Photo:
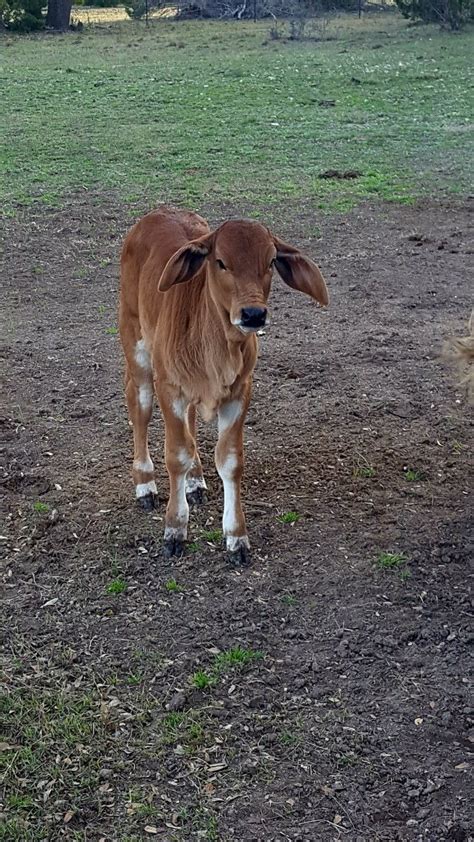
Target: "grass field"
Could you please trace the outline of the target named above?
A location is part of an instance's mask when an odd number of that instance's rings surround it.
[[[469,88],[471,39],[469,33],[453,36],[432,27],[410,28],[398,15],[388,13],[359,19],[347,16],[334,19],[321,41],[289,42],[269,38],[270,23],[193,23],[153,22],[148,31],[143,23],[116,23],[90,27],[75,35],[2,38],[4,149],[1,199],[5,210],[12,212],[16,205],[38,201],[57,206],[67,192],[86,189],[115,191],[124,202],[162,199],[187,202],[251,202],[255,210],[283,201],[309,199],[323,209],[343,210],[369,195],[409,203],[418,195],[468,190],[469,174],[464,162],[473,156]],[[351,180],[319,178],[326,170],[356,171],[360,176]],[[93,13],[82,8],[77,14],[87,21]],[[120,17],[120,10],[113,10],[112,20]]]

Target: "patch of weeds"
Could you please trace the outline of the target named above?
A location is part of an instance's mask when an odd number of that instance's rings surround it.
[[[160,817],[161,813],[152,803],[153,793],[147,794],[145,790],[142,791],[139,787],[132,787],[129,792],[126,804],[127,804],[127,815],[138,818]]]
[[[102,304],[98,306],[98,313],[101,317],[102,316],[106,313],[106,309],[105,305]]]
[[[359,478],[372,478],[376,475],[376,471],[374,467],[370,465],[360,465],[355,468],[353,473],[354,477]]]
[[[401,581],[406,581],[411,575],[409,568],[407,566],[409,558],[403,553],[399,553],[381,552],[375,560],[375,566],[380,570],[386,571],[389,570],[397,572]]]
[[[277,518],[280,523],[284,524],[288,524],[292,525],[298,522],[300,518],[300,516],[297,512],[293,511],[289,511],[284,513]]]
[[[217,529],[215,530],[203,530],[201,533],[200,538],[210,543],[216,544],[222,541],[223,534],[221,529]]]
[[[393,569],[399,569],[406,565],[408,559],[404,553],[399,553],[381,552],[375,561],[376,566],[380,569],[384,570]]]
[[[346,754],[340,755],[337,760],[338,767],[343,768],[355,765],[357,763],[358,759],[356,754],[352,752]]]
[[[172,712],[166,715],[162,722],[162,735],[161,740],[163,745],[170,746],[178,742],[184,747],[188,754],[192,754],[195,750],[205,742],[206,737],[206,733],[201,720],[201,711],[191,710],[184,712]]]
[[[33,505],[33,508],[36,513],[41,514],[45,514],[49,512],[49,505],[44,503],[40,501],[36,501]]]
[[[143,678],[142,674],[137,673],[136,674],[132,674],[128,675],[126,679],[126,683],[130,686],[136,686],[140,684]]]
[[[264,657],[262,652],[257,650],[247,649],[237,646],[224,651],[215,656],[208,671],[200,670],[193,674],[191,681],[197,689],[207,689],[215,685],[219,676],[233,669],[242,668],[247,665]]]
[[[200,548],[199,543],[196,541],[188,544],[187,547],[188,552],[192,553],[199,552]]]
[[[241,667],[263,658],[263,653],[257,650],[245,649],[238,646],[224,651],[215,656],[212,665],[212,672],[219,674],[235,667]]]
[[[165,588],[168,592],[173,593],[178,593],[183,591],[185,589],[173,578],[170,579],[165,582]]]
[[[297,601],[297,600],[296,596],[290,593],[286,593],[281,596],[281,602],[285,605],[289,607],[292,607],[296,605]]]
[[[105,331],[107,335],[112,335],[114,336],[118,334],[118,328],[114,326],[106,328],[106,331]]]
[[[300,745],[302,740],[301,734],[293,731],[287,730],[283,730],[279,736],[279,740],[282,745],[290,747]]]
[[[60,799],[63,813],[69,810],[100,809],[99,772],[103,757],[111,749],[111,737],[100,717],[100,699],[86,693],[77,693],[72,687],[66,691],[38,687],[36,680],[34,689],[24,688],[3,694],[0,698],[0,730],[8,750],[2,751],[0,763],[5,789],[4,813],[0,833],[0,839],[6,842],[35,842],[54,836],[51,820],[51,805],[47,797],[53,792],[53,799]]]
[[[215,684],[216,678],[203,670],[197,670],[193,675],[191,680],[193,685],[198,689],[203,690],[208,689]]]
[[[127,584],[125,580],[119,577],[111,581],[107,586],[107,593],[111,594],[116,595],[123,593],[127,588]]]
[[[408,482],[417,482],[422,480],[423,476],[421,472],[414,470],[405,468],[403,473],[404,479]]]

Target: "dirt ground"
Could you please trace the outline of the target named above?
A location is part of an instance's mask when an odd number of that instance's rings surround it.
[[[444,337],[464,330],[472,305],[468,266],[472,259],[471,203],[424,202],[415,207],[367,205],[343,217],[315,219],[311,208],[283,209],[274,229],[317,259],[327,279],[332,305],[324,312],[274,278],[269,325],[263,338],[246,432],[245,500],[254,561],[248,570],[231,570],[219,543],[201,533],[219,529],[222,494],[212,461],[215,426],[200,427],[201,450],[210,488],[208,505],[192,514],[189,554],[166,563],[159,553],[167,484],[162,455],[162,424],[156,412],[151,437],[161,504],[152,516],[136,509],[131,478],[131,439],[122,392],[122,361],[115,325],[120,241],[133,217],[118,202],[85,196],[73,198],[64,211],[31,211],[7,221],[3,233],[4,309],[3,524],[6,715],[7,789],[4,818],[10,819],[21,792],[32,802],[2,839],[125,841],[146,839],[260,842],[467,840],[474,838],[469,801],[469,752],[472,742],[468,647],[473,638],[469,617],[469,562],[474,556],[469,473],[471,413],[456,382],[456,372],[439,357]],[[47,722],[48,701],[87,698],[90,731],[66,739]],[[34,732],[21,725],[32,692],[40,701],[42,761],[36,769],[21,764]],[[215,670],[216,657],[239,647],[248,652],[248,663]],[[380,566],[381,552],[404,554],[406,561],[387,569]],[[215,677],[201,689],[193,678],[198,670]],[[111,581],[126,582],[123,593],[107,592]],[[288,511],[300,514],[293,525],[278,519]],[[213,208],[207,216],[216,223],[227,210]]]

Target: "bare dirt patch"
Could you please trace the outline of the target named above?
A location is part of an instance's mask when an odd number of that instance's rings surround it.
[[[246,505],[255,560],[249,571],[230,570],[213,531],[219,528],[222,495],[212,462],[214,428],[201,427],[202,452],[210,487],[209,505],[193,514],[190,551],[183,559],[166,564],[160,555],[162,518],[168,488],[162,460],[162,426],[157,412],[152,438],[162,508],[148,516],[135,509],[131,479],[131,440],[122,393],[120,348],[115,334],[118,252],[131,217],[113,200],[74,199],[64,212],[31,211],[8,221],[4,232],[6,341],[2,352],[7,402],[2,414],[4,482],[5,744],[7,779],[4,839],[171,840],[461,840],[472,838],[468,797],[470,709],[467,648],[472,639],[469,620],[468,564],[473,555],[469,465],[470,417],[451,370],[439,359],[443,337],[462,332],[471,310],[467,266],[472,254],[469,205],[427,202],[413,209],[368,205],[344,217],[318,220],[322,238],[311,237],[316,225],[310,208],[291,209],[274,229],[316,256],[327,278],[333,302],[325,313],[275,280],[271,306],[272,322],[263,339],[246,435]],[[383,566],[380,553],[401,554],[400,564]]]

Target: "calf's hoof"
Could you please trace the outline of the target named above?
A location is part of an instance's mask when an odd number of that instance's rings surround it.
[[[155,509],[156,505],[156,495],[150,492],[142,496],[137,498],[137,504],[139,508],[146,512],[149,512]]]
[[[169,559],[173,557],[179,557],[184,554],[185,546],[184,540],[180,538],[176,537],[171,537],[164,540],[163,545],[163,556],[165,559]]]
[[[233,567],[241,567],[248,566],[251,562],[251,556],[248,538],[244,536],[240,538],[228,537],[226,542],[227,544],[227,552],[229,561]]]
[[[207,499],[206,490],[202,487],[196,487],[196,488],[186,493],[186,497],[189,505],[192,506],[200,506],[207,503]]]

